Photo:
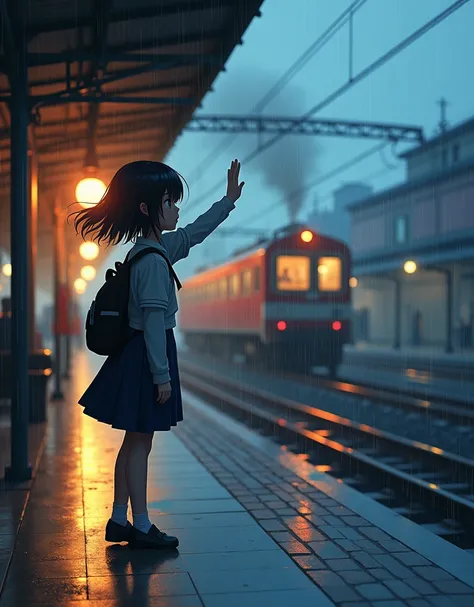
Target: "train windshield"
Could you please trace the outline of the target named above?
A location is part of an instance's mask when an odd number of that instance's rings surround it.
[[[306,256],[281,255],[277,257],[276,262],[277,290],[282,291],[308,291],[310,288],[310,277],[311,273],[310,268],[310,258]]]
[[[318,288],[320,292],[331,292],[340,291],[342,287],[342,260],[337,257],[321,257],[318,262]]]

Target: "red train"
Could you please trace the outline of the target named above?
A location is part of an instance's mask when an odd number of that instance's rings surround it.
[[[297,224],[276,232],[272,239],[240,254],[222,265],[201,271],[186,281],[180,294],[180,312],[179,327],[189,347],[225,357],[238,353],[272,360],[279,366],[302,369],[311,366],[326,366],[333,375],[342,359],[343,344],[351,338],[351,290],[349,284],[351,273],[350,253],[346,244]]]

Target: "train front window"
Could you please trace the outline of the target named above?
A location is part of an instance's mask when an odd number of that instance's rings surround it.
[[[331,292],[340,291],[342,287],[342,262],[340,258],[336,257],[321,257],[318,262],[318,290],[324,292]]]
[[[280,291],[308,291],[310,288],[310,260],[308,256],[279,255],[276,260],[276,277],[277,289]]]

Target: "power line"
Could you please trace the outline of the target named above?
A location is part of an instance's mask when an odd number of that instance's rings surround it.
[[[296,189],[276,203],[272,203],[261,209],[255,215],[245,219],[245,222],[239,223],[231,227],[239,227],[243,223],[247,223],[251,222],[255,219],[261,218],[262,214],[278,205],[284,202],[308,191],[326,181],[345,171],[355,165],[382,150],[387,144],[384,142],[376,145],[361,153],[331,170],[323,175],[299,188]]]
[[[471,0],[458,0],[449,7],[436,16],[381,56],[367,67],[361,71],[353,78],[337,89],[323,100],[314,106],[300,118],[301,122],[323,109],[355,85],[363,80],[413,43],[464,5]],[[256,149],[241,161],[244,164],[251,161],[278,141],[284,136],[291,133],[296,124],[286,131],[278,134]],[[206,200],[220,187],[227,182],[225,179],[218,182],[195,202],[193,206],[199,205]]]
[[[266,94],[254,107],[251,111],[253,113],[259,113],[274,99],[283,88],[304,66],[314,55],[322,49],[325,45],[368,0],[355,0],[317,39],[288,69],[275,84]],[[210,167],[221,152],[228,148],[230,144],[234,141],[236,136],[233,135],[227,138],[206,157],[190,175],[189,180],[192,181],[196,175],[198,179],[201,178],[205,171]]]

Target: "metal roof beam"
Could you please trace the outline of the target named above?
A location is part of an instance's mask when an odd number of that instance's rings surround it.
[[[182,13],[188,13],[199,12],[205,10],[211,10],[231,8],[235,5],[235,0],[220,0],[217,7],[216,0],[203,0],[197,1],[183,0],[181,1],[176,1],[171,4],[165,5],[156,2],[144,7],[115,9],[110,12],[109,21],[111,23],[123,21],[130,21],[140,19],[149,19],[157,17],[164,17],[173,16],[180,17]],[[48,20],[44,22],[39,22],[30,24],[28,30],[29,35],[36,35],[49,32],[71,29],[76,29],[80,27],[90,27],[90,15],[82,16],[77,15],[74,18],[55,21]]]
[[[123,118],[132,117],[142,120],[152,120],[156,117],[159,117],[169,109],[165,106],[159,107],[159,106],[150,111],[134,111],[116,112],[104,114],[101,115],[102,120],[119,120]],[[64,120],[54,120],[56,121],[41,122],[38,129],[52,127],[65,126]],[[69,120],[67,124],[70,125],[85,123],[87,118],[76,117]],[[117,128],[119,128],[121,124],[116,124]]]
[[[165,104],[178,105],[189,105],[195,102],[194,98],[188,97],[145,97],[119,96],[103,94],[91,95],[83,95],[76,93],[64,97],[46,96],[35,96],[29,97],[33,104],[39,104],[43,107],[57,105],[66,104],[71,102],[82,103],[92,103],[96,104],[105,103],[138,104],[156,104],[161,105]],[[0,97],[0,102],[5,102],[9,101],[10,97]]]
[[[187,78],[180,81],[174,80],[161,83],[142,86],[129,87],[120,91],[120,94],[125,93],[147,92],[161,90],[171,88],[176,88],[182,86],[190,86],[194,84],[189,78]],[[30,89],[34,87],[53,86],[51,85],[65,84],[66,78],[62,77],[48,79],[34,80],[29,82]],[[0,89],[0,96],[7,96],[10,92],[10,88],[6,89]]]
[[[377,139],[386,139],[391,141],[424,142],[423,128],[414,126],[356,121],[314,119],[301,120],[300,118],[266,116],[211,116],[199,115],[193,117],[184,128],[189,131],[210,132],[253,133],[284,133],[302,135],[337,136]]]
[[[159,61],[136,67],[117,71],[95,80],[93,82],[87,83],[88,87],[94,87],[97,89],[106,84],[134,76],[139,75],[157,70],[161,70],[170,69],[183,66],[196,65],[220,65],[220,61],[218,56],[207,56],[193,55],[196,63],[190,63],[188,58],[185,63],[181,63],[182,56],[177,55],[175,62],[163,63]],[[61,98],[65,95],[76,93],[81,93],[85,87],[84,85],[79,85],[75,87],[62,90],[48,96],[49,99],[57,98]],[[0,99],[8,103],[9,97],[4,97]]]
[[[81,62],[94,62],[97,58],[97,54],[93,49],[87,50],[74,49],[60,53],[29,53],[27,58],[28,60],[28,67],[42,67],[55,64]],[[168,55],[149,52],[125,53],[105,51],[100,55],[104,63],[117,62],[125,63],[154,62],[158,60],[165,62],[170,61],[180,61],[185,63],[198,57],[201,59],[203,56],[197,53],[189,54]],[[0,69],[6,66],[4,59],[0,63]]]

